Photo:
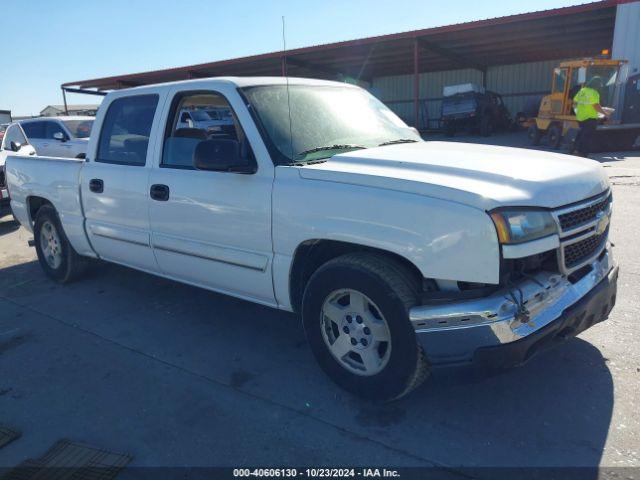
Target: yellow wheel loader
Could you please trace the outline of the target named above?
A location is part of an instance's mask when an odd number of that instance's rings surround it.
[[[528,134],[532,144],[538,145],[545,137],[548,145],[559,149],[563,142],[569,143],[570,151],[579,127],[573,107],[573,98],[582,86],[596,77],[601,79],[602,88],[598,88],[601,106],[612,113],[609,117],[602,117],[589,147],[590,151],[605,151],[628,150],[636,146],[640,132],[640,95],[638,95],[638,77],[628,79],[628,61],[598,58],[562,62],[553,72],[552,92],[542,99],[537,117],[528,122]]]

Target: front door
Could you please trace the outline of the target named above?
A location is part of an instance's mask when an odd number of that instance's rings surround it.
[[[46,148],[49,156],[66,158],[71,156],[71,145],[69,142],[70,138],[67,133],[57,121],[45,121],[45,132]],[[55,137],[56,134],[62,134],[64,140]]]
[[[208,110],[221,107],[231,108],[224,94],[208,91],[188,91],[183,87],[173,87],[171,103],[167,107],[166,123],[162,145],[157,154],[158,167],[151,170],[149,208],[154,251],[161,271],[172,278],[266,304],[275,304],[271,275],[272,246],[271,239],[271,192],[273,180],[273,166],[261,165],[254,174],[198,170],[194,169],[194,156],[208,145],[220,139],[240,143],[243,155],[255,162],[249,142],[257,139],[247,138],[238,118],[234,113],[234,130],[224,134],[187,126],[180,115],[187,110]],[[246,116],[245,125],[250,123],[246,107],[241,113]],[[244,108],[234,90],[238,103],[238,109]],[[258,135],[252,125],[252,135]]]
[[[551,97],[551,112],[558,115],[563,114],[563,107],[565,104],[565,99],[567,83],[567,78],[568,68],[556,68],[554,70],[553,85]]]
[[[153,93],[117,97],[106,107],[99,138],[91,141],[97,141],[97,148],[88,150],[96,153],[96,158],[88,158],[86,166],[82,170],[81,187],[87,234],[96,252],[105,259],[155,273],[157,268],[150,241],[148,182],[151,165],[150,161],[155,145],[152,139],[157,138],[152,134],[159,121],[156,114],[162,95]]]

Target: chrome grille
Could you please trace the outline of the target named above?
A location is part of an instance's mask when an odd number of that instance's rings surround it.
[[[564,246],[564,264],[567,269],[573,269],[574,267],[581,266],[582,263],[589,260],[601,251],[606,242],[608,234],[608,228],[603,234],[590,236],[577,242]]]
[[[558,220],[563,231],[567,231],[592,222],[596,219],[599,213],[608,211],[609,205],[613,199],[610,195],[604,199],[585,207],[574,210],[564,213],[558,215]]]
[[[609,231],[608,222],[610,218],[612,203],[612,196],[609,191],[600,197],[555,210],[553,214],[558,224],[560,237],[559,260],[560,270],[565,274],[569,274],[594,260],[606,246]]]

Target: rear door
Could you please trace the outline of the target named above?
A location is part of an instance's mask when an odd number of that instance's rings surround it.
[[[173,86],[166,108],[167,112],[162,135],[164,145],[158,145],[156,161],[159,167],[152,170],[150,184],[153,195],[149,207],[154,250],[160,269],[165,275],[193,284],[267,304],[275,304],[271,275],[272,248],[271,237],[271,196],[274,168],[270,160],[257,163],[257,170],[253,174],[198,170],[194,169],[194,157],[199,145],[206,146],[219,139],[239,142],[242,146],[242,156],[251,162],[256,162],[251,146],[262,141],[236,89],[220,90],[194,90],[194,84]],[[208,110],[219,107],[231,108],[230,97],[233,103],[234,130],[224,134],[186,125],[182,116],[185,110]]]
[[[99,256],[108,260],[152,272],[158,271],[151,247],[150,240],[148,183],[152,157],[156,147],[154,133],[159,127],[159,111],[164,100],[163,89],[153,90],[148,89],[142,93],[125,92],[111,99],[110,103],[99,111],[97,122],[102,126],[96,138],[92,137],[87,162],[82,170],[81,186],[87,233],[92,244]]]

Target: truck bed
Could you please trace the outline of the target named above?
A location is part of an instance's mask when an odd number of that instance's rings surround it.
[[[57,211],[65,231],[72,245],[79,251],[85,251],[87,242],[84,227],[83,215],[80,197],[80,173],[84,159],[79,159],[33,156],[28,157],[20,156],[8,156],[6,163],[6,171],[7,183],[10,187],[11,207],[16,218],[25,228],[32,231],[34,220],[31,216],[29,209],[30,202],[36,197],[43,197],[53,204]]]

